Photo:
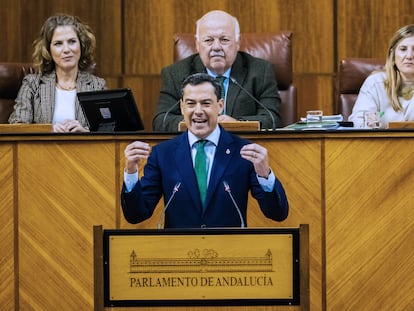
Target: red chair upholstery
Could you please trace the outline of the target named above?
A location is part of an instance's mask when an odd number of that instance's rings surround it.
[[[35,70],[31,63],[0,63],[0,123],[8,123],[9,116],[13,110],[14,102],[16,98],[22,82],[24,76],[29,73],[34,73]]]
[[[281,108],[281,117],[282,127],[297,121],[296,89],[292,81],[293,77],[292,60],[292,32],[288,31],[282,31],[273,33],[243,33],[241,37],[241,43],[240,50],[248,53],[256,57],[264,59],[272,63],[279,89],[282,103]],[[196,53],[194,34],[186,33],[174,34],[174,61],[177,61]]]
[[[340,61],[337,76],[337,104],[335,108],[335,113],[342,114],[345,120],[347,120],[349,115],[352,113],[352,109],[357,98],[360,88],[365,80],[373,71],[382,69],[385,64],[384,60],[376,58],[346,58]]]

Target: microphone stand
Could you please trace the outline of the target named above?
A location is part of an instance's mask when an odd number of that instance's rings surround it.
[[[246,94],[260,106],[267,112],[271,119],[272,123],[272,131],[275,131],[276,129],[276,125],[274,117],[270,110],[265,106],[258,100],[246,89],[237,82],[237,80],[230,76],[229,79],[237,86]]]
[[[167,110],[164,115],[162,124],[162,128],[164,132],[167,132],[166,127],[166,119],[169,114],[175,107],[180,101],[181,100],[179,100]]]
[[[231,190],[229,184],[225,181],[223,181],[224,188],[225,190],[229,195],[238,213],[241,223],[241,228],[244,228],[245,226],[244,220],[240,210],[233,196],[232,195]]]
[[[169,199],[162,212],[161,213],[157,226],[158,229],[161,229],[161,224],[162,222],[166,211],[173,198],[174,197],[176,192],[178,192],[179,188],[181,184],[181,182],[177,182],[174,187],[171,195]]]

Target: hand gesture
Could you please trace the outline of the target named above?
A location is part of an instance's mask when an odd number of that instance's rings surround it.
[[[268,160],[267,149],[257,144],[254,143],[246,145],[241,148],[240,153],[241,157],[253,163],[255,170],[258,176],[266,178],[269,176],[270,170]]]
[[[125,149],[124,153],[125,157],[125,169],[127,173],[131,174],[137,172],[138,168],[138,164],[140,160],[145,159],[147,159],[150,153],[150,145],[141,141],[135,141],[127,146]]]

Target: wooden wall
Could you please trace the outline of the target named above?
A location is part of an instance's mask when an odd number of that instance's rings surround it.
[[[266,32],[278,30],[292,30],[294,34],[293,49],[294,82],[298,89],[298,117],[303,115],[308,108],[321,108],[326,114],[333,113],[334,81],[338,60],[347,57],[383,57],[390,37],[402,25],[414,22],[411,12],[414,10],[414,2],[403,0],[372,0],[368,1],[350,0],[225,0],[219,1],[195,0],[91,0],[87,1],[65,0],[39,0],[35,1],[13,0],[0,0],[0,61],[30,61],[32,49],[31,45],[43,22],[50,15],[61,12],[77,15],[90,24],[96,33],[98,43],[97,54],[98,74],[107,80],[109,87],[132,87],[148,130],[150,126],[157,99],[160,81],[159,76],[161,68],[173,62],[172,37],[175,32],[194,32],[195,21],[206,12],[213,9],[222,9],[238,17],[242,32]]]

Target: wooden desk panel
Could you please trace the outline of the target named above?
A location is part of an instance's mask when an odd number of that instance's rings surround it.
[[[116,227],[116,209],[119,205],[117,192],[119,188],[117,181],[115,158],[115,142],[79,142],[65,141],[37,142],[19,142],[17,154],[19,229],[18,237],[19,247],[19,280],[20,310],[31,310],[35,305],[38,310],[91,310],[93,306],[93,225],[100,224],[107,228]]]
[[[305,223],[309,224],[310,230],[310,280],[310,302],[311,310],[322,310],[322,304],[323,286],[322,282],[323,260],[322,242],[324,238],[323,235],[323,221],[321,212],[323,204],[323,194],[321,185],[322,161],[322,141],[319,139],[301,139],[303,138],[278,140],[276,139],[260,139],[259,137],[253,141],[264,146],[268,149],[269,161],[273,170],[283,184],[289,201],[290,210],[288,218],[284,221],[279,223],[271,220],[264,217],[260,210],[256,201],[252,197],[249,203],[248,218],[248,225],[255,227],[298,227],[301,223]]]
[[[414,163],[413,159],[414,139],[384,138],[327,140],[325,144],[326,158],[326,298],[330,310],[414,310],[414,298],[412,290],[414,286],[413,266],[414,262],[414,208],[414,194],[413,190],[414,180]]]
[[[248,221],[250,227],[297,226],[302,223],[310,223],[310,300],[311,310],[345,310],[351,301],[354,310],[379,310],[384,305],[403,305],[414,296],[406,290],[413,285],[413,273],[408,269],[413,260],[412,242],[413,232],[408,225],[413,218],[414,198],[410,191],[413,183],[412,170],[413,132],[401,132],[349,133],[307,133],[243,134],[243,136],[267,147],[272,168],[284,184],[290,204],[290,215],[286,221],[279,223],[265,219],[254,200],[249,202]],[[2,284],[0,296],[10,302],[4,310],[14,310],[14,301],[18,301],[19,309],[30,309],[91,310],[93,306],[93,287],[92,226],[100,223],[105,228],[156,228],[161,204],[151,219],[138,225],[126,224],[120,209],[119,192],[122,181],[123,151],[128,142],[139,139],[155,144],[172,136],[142,133],[138,135],[0,135],[1,172],[0,177],[1,191],[0,245],[10,271],[1,270]],[[14,238],[18,243],[18,293],[14,291]],[[256,307],[255,310],[299,310],[299,307],[270,307]],[[223,307],[219,310],[248,310],[243,307]],[[184,307],[168,307],[161,310],[189,310]],[[395,288],[398,284],[402,291],[397,300]],[[15,184],[10,182],[14,169],[16,178]],[[198,310],[216,310],[218,307],[205,307]],[[403,285],[396,283],[399,278],[405,280]],[[13,230],[10,218],[18,227]],[[383,280],[390,281],[390,285],[383,285]],[[16,198],[13,211],[13,191]]]
[[[14,223],[15,219],[14,200],[14,195],[13,154],[13,144],[0,144],[0,304],[2,309],[7,310],[14,310],[15,300],[16,295],[14,286],[15,278],[15,270],[14,268],[15,258],[14,248],[15,244]]]

